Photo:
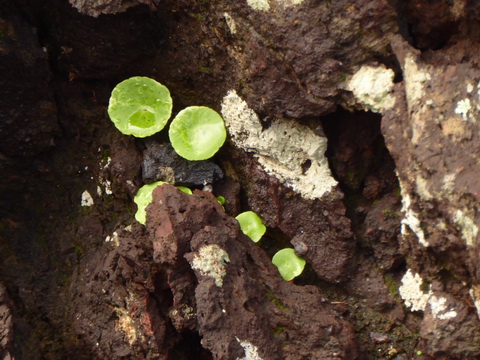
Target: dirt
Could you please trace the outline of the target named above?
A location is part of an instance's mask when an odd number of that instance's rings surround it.
[[[107,2],[110,14],[93,17],[78,13],[67,1],[3,0],[0,5],[0,138],[0,254],[0,357],[7,359],[396,359],[475,359],[480,355],[478,235],[477,126],[478,5],[472,1],[346,1],[308,1],[294,7],[288,1],[272,0],[270,12],[254,11],[248,2],[211,1]],[[262,168],[254,155],[227,143],[210,162],[193,165],[175,158],[162,132],[146,141],[121,135],[107,117],[106,109],[112,88],[123,79],[136,75],[152,76],[170,88],[176,112],[189,105],[207,105],[219,111],[225,93],[234,88],[259,116],[265,129],[279,118],[306,126],[328,139],[328,165],[338,185],[325,197],[307,200]],[[394,72],[394,108],[371,113],[345,89],[349,77],[363,65],[384,65]],[[140,186],[156,179],[193,187],[193,196],[166,185],[156,189],[145,227],[135,222],[133,197]],[[308,261],[305,271],[291,283],[283,280],[269,259],[283,247],[292,247]],[[422,277],[422,291],[430,296],[424,311],[411,311],[398,290],[408,270]],[[256,210],[269,229],[258,245],[242,234],[233,217],[246,210]],[[412,60],[424,76],[419,86],[411,72]],[[92,207],[80,204],[85,190],[93,198]],[[428,89],[417,99],[411,97],[417,87]],[[468,98],[472,108],[458,108],[458,103]],[[225,196],[224,208],[214,197]],[[419,218],[418,229],[410,216]]]

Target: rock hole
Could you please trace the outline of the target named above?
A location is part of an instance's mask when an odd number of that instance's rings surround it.
[[[266,116],[267,117],[261,117],[260,120],[262,127],[262,131],[264,131],[271,127],[272,123],[272,121],[270,117]]]
[[[171,359],[194,360],[213,360],[213,356],[210,351],[202,347],[201,342],[201,336],[195,331],[187,331],[182,332],[182,338],[176,345],[172,350],[170,356]]]
[[[332,173],[344,194],[344,204],[354,232],[362,250],[363,256],[374,260],[379,268],[388,270],[398,266],[404,262],[400,254],[399,245],[396,240],[399,236],[400,222],[402,218],[401,209],[401,200],[398,181],[395,172],[395,164],[386,146],[381,130],[381,115],[369,112],[351,112],[342,109],[324,118],[322,124],[328,140],[328,148],[326,153]],[[382,241],[385,237],[393,240],[388,242]]]
[[[301,164],[302,169],[302,173],[305,174],[310,168],[312,163],[310,159],[308,159]]]
[[[437,50],[443,48],[449,44],[451,38],[459,32],[460,21],[455,14],[456,12],[454,2],[443,0],[434,1],[430,0],[409,0],[398,5],[399,18],[404,20],[399,24],[404,37],[411,45],[420,50]],[[465,8],[464,12],[468,12]]]

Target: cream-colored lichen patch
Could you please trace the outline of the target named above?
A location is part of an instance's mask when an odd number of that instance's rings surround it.
[[[401,231],[402,235],[406,235],[407,231],[407,227],[417,236],[419,243],[426,247],[430,246],[426,240],[424,231],[421,227],[421,223],[419,217],[419,216],[416,212],[412,210],[411,205],[411,200],[409,194],[403,194],[402,190],[402,210],[405,215],[401,222]]]
[[[471,112],[472,108],[470,100],[468,98],[458,101],[455,109],[455,113],[461,115],[462,119],[466,121],[473,118],[472,117]]]
[[[394,72],[382,65],[376,67],[365,65],[358,70],[349,81],[347,86],[348,90],[352,91],[358,101],[365,106],[365,108],[374,112],[380,112],[392,108],[395,103],[395,98],[391,93],[394,83],[393,85]]]
[[[428,181],[419,175],[416,178],[416,189],[421,198],[425,200],[430,200],[434,198],[433,196],[428,189]]]
[[[207,245],[200,248],[198,255],[195,255],[191,264],[193,269],[195,269],[199,271],[201,275],[210,277],[215,280],[215,285],[222,288],[223,282],[223,278],[226,274],[226,265],[230,260],[228,254],[221,248],[215,244],[211,245]]]
[[[463,16],[464,16],[465,10],[466,0],[455,0],[453,1],[453,5],[450,9],[451,13],[453,14],[456,20]]]
[[[232,34],[236,34],[237,30],[236,27],[236,23],[234,19],[226,12],[225,11],[223,15],[227,25],[231,33]]]
[[[282,6],[290,7],[299,5],[305,1],[303,0],[247,0],[247,4],[253,9],[257,11],[266,11],[270,10],[271,6],[270,3],[272,2]]]
[[[399,293],[404,302],[407,307],[411,308],[412,311],[424,311],[426,307],[428,301],[431,294],[430,289],[426,294],[422,290],[423,279],[420,276],[420,275],[411,271],[409,268],[401,280],[402,284],[399,288]]]
[[[453,307],[447,309],[446,303],[447,299],[444,297],[437,297],[435,294],[429,297],[428,303],[433,317],[442,320],[447,320],[456,317],[457,313]]]
[[[325,154],[327,147],[327,138],[317,135],[314,131],[307,127],[285,119],[275,119],[269,128],[263,130],[260,120],[254,111],[248,107],[247,103],[232,89],[223,99],[221,111],[231,138],[235,145],[248,152],[252,152],[267,173],[271,174],[306,199],[316,199],[330,193],[337,183],[331,174]]]
[[[86,190],[82,193],[81,198],[81,206],[85,207],[89,207],[93,205],[94,205],[94,201],[88,190]]]
[[[122,331],[125,335],[129,344],[132,345],[134,344],[138,337],[135,325],[133,320],[129,315],[129,314],[124,311],[120,312],[121,311],[117,311],[117,313],[119,317],[116,323],[116,330],[118,330]]]
[[[480,320],[480,285],[473,285],[471,289],[469,291],[470,296],[472,299],[477,311],[477,315],[479,318]]]
[[[253,9],[259,11],[267,11],[270,9],[270,5],[268,0],[247,0],[247,4]]]
[[[415,101],[424,98],[425,93],[428,80],[431,80],[431,76],[428,72],[418,67],[415,57],[411,54],[408,54],[405,59],[404,71],[405,85],[406,92],[409,108],[412,106]]]
[[[474,87],[469,81],[466,86],[466,89],[467,93],[470,93],[468,94],[472,93],[473,89],[474,91]]]
[[[236,336],[236,339],[240,344],[243,348],[245,352],[245,356],[241,358],[236,357],[236,360],[264,360],[259,356],[258,352],[258,348],[249,342],[247,341],[242,341],[238,338]]]
[[[462,232],[462,236],[468,246],[472,246],[477,243],[477,238],[479,230],[473,219],[460,210],[457,210],[454,214],[453,220],[457,226],[459,226]]]
[[[115,230],[112,234],[112,236],[108,235],[105,239],[105,242],[107,242],[111,243],[117,247],[120,245],[120,242],[118,233]]]

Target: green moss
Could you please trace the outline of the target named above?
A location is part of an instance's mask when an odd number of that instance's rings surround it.
[[[277,326],[273,331],[274,336],[278,336],[283,333],[284,329],[285,328],[281,326]]]
[[[420,285],[420,289],[424,294],[428,294],[430,292],[431,284],[430,282],[423,280],[422,284]]]
[[[401,189],[399,185],[396,189],[395,187],[395,191],[394,191],[396,196],[399,198],[403,197],[402,196],[401,193]]]
[[[266,294],[272,304],[273,303],[278,308],[283,311],[289,311],[288,307],[284,305],[282,301],[280,299],[276,298],[272,291],[271,290],[267,290]]]
[[[387,273],[384,277],[384,281],[389,291],[394,297],[399,299],[400,297],[398,289],[398,286],[394,279],[388,274]]]
[[[381,211],[386,220],[387,219],[394,218],[398,218],[402,217],[402,213],[398,211],[394,211],[390,209],[384,209]]]

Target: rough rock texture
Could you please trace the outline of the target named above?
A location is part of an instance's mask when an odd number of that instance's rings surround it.
[[[424,305],[420,306],[414,301],[409,305],[413,308],[427,310],[420,335],[425,338],[427,353],[433,356],[444,355],[474,357],[479,355],[478,336],[478,317],[470,318],[475,311],[469,304],[476,304],[478,314],[478,296],[476,291],[478,282],[478,183],[475,178],[478,171],[477,147],[478,87],[478,36],[473,35],[468,42],[462,40],[462,34],[475,34],[478,24],[465,22],[460,29],[458,35],[450,38],[449,45],[440,50],[421,53],[399,37],[392,38],[392,47],[401,65],[403,81],[394,85],[389,96],[395,96],[395,107],[386,106],[380,111],[384,113],[382,129],[388,147],[396,163],[396,171],[400,182],[404,217],[402,221],[402,251],[411,269],[417,274],[421,274],[421,286],[428,289],[428,284],[434,284],[421,298]],[[425,305],[440,297],[436,291],[449,291],[453,291],[448,298],[448,306],[462,311],[452,311],[447,318],[439,319],[432,315],[433,308]],[[466,344],[454,339],[458,337],[468,339]],[[468,13],[462,8],[457,17],[461,17]],[[463,320],[465,312],[471,314],[468,321]],[[455,334],[450,331],[455,326]]]
[[[0,356],[4,359],[9,360],[13,359],[14,335],[14,322],[11,304],[11,301],[8,296],[7,291],[4,285],[0,283]]]
[[[0,71],[2,75],[0,79],[0,136],[2,140],[0,144],[0,159],[2,163],[11,158],[24,158],[44,151],[54,146],[54,137],[59,131],[57,122],[56,107],[49,85],[51,75],[46,50],[40,44],[35,31],[26,20],[16,13],[14,4],[2,6],[0,14]]]
[[[197,192],[192,196],[184,194],[172,186],[165,185],[155,189],[153,203],[147,209],[147,232],[143,232],[139,226],[119,234],[116,248],[106,245],[98,252],[87,258],[72,286],[73,313],[76,332],[98,357],[109,359],[129,358],[171,359],[188,358],[188,349],[183,346],[187,334],[198,332],[203,348],[208,349],[214,359],[302,359],[306,358],[339,359],[355,359],[359,356],[353,328],[342,315],[342,309],[328,303],[317,287],[309,286],[298,286],[283,281],[263,250],[240,232],[237,222],[225,214],[222,208],[210,193]],[[190,349],[192,355],[199,357],[202,348]]]
[[[333,190],[334,193],[326,196],[322,199],[306,200],[283,185],[274,176],[266,174],[252,157],[240,151],[232,151],[231,156],[235,165],[227,166],[234,171],[233,176],[241,179],[252,209],[260,214],[268,226],[277,228],[290,238],[300,254],[310,261],[318,276],[332,282],[339,282],[345,280],[350,268],[355,246],[348,219],[345,215],[345,208],[338,196],[337,190]]]
[[[153,142],[147,142],[146,149],[143,153],[142,173],[142,177],[145,183],[153,182],[159,180],[165,181],[171,184],[175,184],[187,186],[194,186],[201,187],[219,180],[223,179],[223,173],[219,166],[209,160],[192,162],[182,158],[176,153],[170,144]]]
[[[452,282],[451,275],[458,279],[455,283],[466,288],[462,297],[456,289],[456,307],[464,308],[469,303],[478,303],[478,298],[474,290],[479,282],[478,231],[479,222],[477,211],[479,196],[477,177],[479,171],[477,151],[478,146],[477,129],[479,90],[477,86],[479,80],[476,68],[478,47],[461,41],[443,50],[421,54],[398,38],[392,44],[401,63],[405,80],[395,88],[396,103],[395,108],[386,112],[383,127],[387,144],[396,162],[396,169],[401,185],[405,217],[402,222],[403,250],[409,262],[409,267],[422,274],[423,279],[430,282],[437,280],[445,285]],[[457,321],[457,330],[471,340],[469,347],[455,341],[442,322],[432,322],[431,317],[427,316],[423,327],[435,332],[437,337],[446,338],[446,343],[432,342],[427,346],[432,355],[444,354],[444,347],[448,348],[448,352],[475,356],[480,354],[480,348],[475,338],[471,338],[472,331],[470,322]],[[464,56],[469,56],[473,62],[463,63]]]
[[[91,16],[95,18],[103,14],[114,14],[126,11],[129,8],[141,4],[150,4],[154,6],[153,2],[150,0],[134,0],[136,1],[128,0],[69,0],[70,4],[77,9],[80,13]]]
[[[342,358],[391,359],[475,359],[480,356],[478,314],[480,307],[478,232],[478,134],[479,96],[478,57],[480,4],[473,0],[337,0],[258,0],[68,1],[0,0],[0,51],[3,89],[0,95],[0,229],[1,277],[8,291],[7,312],[14,317],[16,359],[162,358],[187,359],[282,357],[329,358],[337,350]],[[151,210],[153,222],[147,233],[135,224],[128,232],[135,210],[131,199],[143,182],[140,171],[145,140],[124,137],[115,130],[105,111],[112,87],[132,75],[151,76],[170,87],[176,112],[189,105],[207,105],[220,112],[230,94],[236,94],[248,110],[233,115],[233,123],[246,125],[243,115],[254,114],[248,129],[254,141],[244,146],[237,140],[246,134],[231,131],[228,143],[216,158],[226,177],[212,184],[213,192],[226,198],[225,210],[230,216],[253,208],[270,227],[258,247],[239,235],[235,222],[226,216],[210,194],[164,196],[171,214],[157,204]],[[279,281],[266,256],[291,245],[308,260],[307,269],[292,285]],[[311,197],[297,186],[308,177],[309,188],[323,190]],[[151,139],[165,143],[164,133]],[[202,208],[188,201],[201,198]],[[81,203],[84,193],[89,206]]]

